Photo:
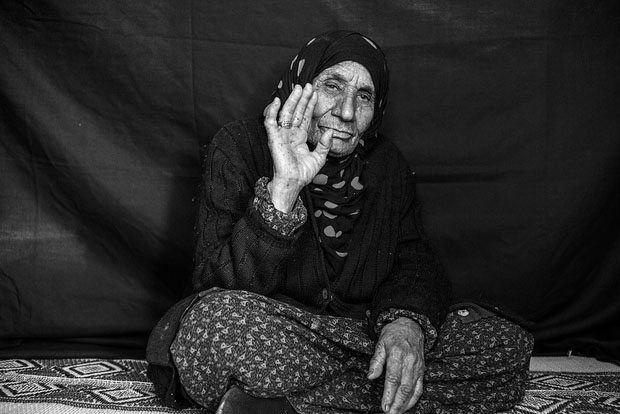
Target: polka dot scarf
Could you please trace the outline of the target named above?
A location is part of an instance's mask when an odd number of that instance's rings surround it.
[[[376,92],[374,114],[370,126],[364,133],[354,153],[344,158],[328,158],[326,164],[309,185],[310,195],[319,232],[319,239],[324,253],[326,268],[330,279],[339,275],[352,246],[351,239],[352,230],[361,211],[364,192],[363,159],[365,153],[371,146],[383,118],[386,103],[389,75],[385,55],[371,39],[358,33],[346,31],[326,32],[312,39],[299,51],[282,77],[275,93],[283,103],[292,91],[295,84],[311,83],[316,76],[325,69],[341,62],[351,60],[361,64],[370,72]]]
[[[355,152],[352,156],[341,159],[335,158],[329,158],[325,165],[309,185],[310,193],[315,217],[319,231],[319,238],[324,254],[326,267],[330,278],[340,274],[351,245],[351,234],[355,223],[360,214],[362,205],[362,198],[365,188],[362,183],[363,163]]]

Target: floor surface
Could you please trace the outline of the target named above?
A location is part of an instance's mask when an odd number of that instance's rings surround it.
[[[597,361],[596,359],[592,358],[577,356],[553,356],[551,357],[537,356],[531,358],[530,369],[532,371],[554,371],[577,372],[620,372],[620,366],[612,363]]]

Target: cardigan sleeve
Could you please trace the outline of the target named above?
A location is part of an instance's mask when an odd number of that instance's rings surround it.
[[[195,229],[196,241],[194,259],[194,271],[192,279],[192,291],[199,291],[216,286],[227,289],[246,290],[265,295],[269,295],[278,289],[283,279],[283,268],[292,251],[300,231],[290,231],[285,234],[266,220],[261,209],[262,202],[256,202],[255,186],[262,174],[269,170],[269,155],[263,153],[258,128],[236,123],[220,130],[209,145],[203,166],[203,177],[197,204],[197,219]],[[300,226],[294,225],[295,230]]]
[[[400,185],[400,222],[398,238],[395,255],[395,263],[389,275],[379,287],[373,298],[370,319],[370,335],[376,339],[378,334],[375,329],[379,315],[393,309],[400,309],[409,311],[427,317],[435,331],[439,330],[447,315],[449,303],[451,299],[451,287],[423,230],[420,212],[420,205],[416,199],[415,186],[411,172],[402,157],[398,157],[401,172],[398,176]]]
[[[265,223],[272,229],[285,236],[290,236],[300,227],[306,222],[307,216],[307,211],[299,195],[291,212],[286,213],[279,210],[275,207],[270,197],[269,191],[267,186],[269,181],[269,177],[262,177],[257,182],[255,186],[255,196],[251,207],[258,210]]]

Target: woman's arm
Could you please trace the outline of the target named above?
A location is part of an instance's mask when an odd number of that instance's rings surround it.
[[[223,129],[211,143],[205,162],[205,169],[199,201],[193,289],[198,290],[215,286],[231,289],[241,289],[267,295],[277,290],[283,277],[283,269],[299,233],[294,231],[305,221],[305,209],[299,197],[300,190],[311,181],[324,164],[331,145],[331,131],[324,132],[313,151],[309,150],[307,143],[308,130],[317,98],[310,83],[303,88],[298,84],[283,106],[277,97],[265,110],[264,126],[255,126],[254,132],[235,124],[236,130]],[[278,221],[286,225],[277,225]]]
[[[450,286],[436,259],[423,231],[420,220],[419,207],[416,203],[414,182],[408,169],[401,159],[402,170],[405,175],[400,174],[402,186],[399,193],[403,195],[401,208],[400,229],[396,252],[396,261],[394,269],[386,280],[380,287],[373,300],[373,317],[371,321],[371,334],[378,338],[375,352],[369,366],[369,379],[376,379],[385,371],[384,391],[381,403],[384,412],[391,414],[399,414],[413,407],[418,401],[423,391],[424,351],[431,347],[437,334],[437,329],[445,319],[451,291]]]
[[[258,122],[243,121],[232,124],[222,129],[214,138],[208,149],[204,162],[204,172],[197,205],[196,240],[192,288],[197,291],[216,286],[228,289],[243,289],[267,295],[277,289],[282,277],[281,268],[291,252],[298,234],[284,235],[272,228],[262,216],[256,199],[255,184],[264,175],[269,175],[272,168],[264,130]]]
[[[427,318],[435,329],[439,328],[445,319],[451,296],[451,286],[440,265],[423,229],[420,213],[420,205],[416,199],[415,186],[412,175],[403,158],[399,157],[401,173],[399,177],[401,187],[399,191],[402,196],[400,202],[400,227],[395,255],[395,264],[389,276],[380,286],[373,299],[371,319],[373,329],[379,315],[392,309],[401,309],[409,311]],[[375,337],[380,332],[370,332]]]

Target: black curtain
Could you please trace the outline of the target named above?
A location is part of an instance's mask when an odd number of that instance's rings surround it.
[[[416,174],[426,228],[453,283],[457,300],[483,301],[510,308],[527,320],[536,337],[538,353],[580,353],[620,361],[620,7],[618,1],[360,1],[136,0],[132,2],[55,0],[33,2],[8,0],[0,8],[0,355],[58,354],[74,352],[69,344],[80,344],[83,354],[105,353],[103,349],[143,350],[149,331],[166,309],[180,297],[191,273],[193,215],[203,148],[222,124],[240,117],[261,113],[279,76],[299,47],[313,35],[331,29],[353,29],[367,34],[382,45],[391,64],[392,82],[384,132],[402,149]]]

